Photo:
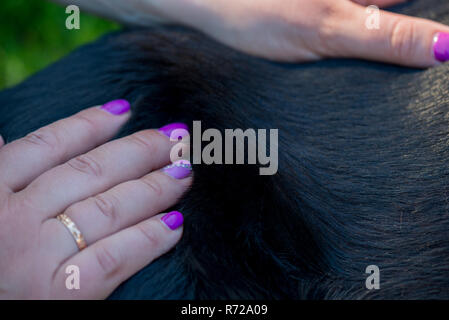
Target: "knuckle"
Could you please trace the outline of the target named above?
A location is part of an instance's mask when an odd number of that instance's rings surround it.
[[[52,150],[56,149],[60,144],[59,138],[55,131],[55,130],[50,127],[46,127],[39,129],[36,131],[29,134],[22,139],[27,143],[33,144],[39,146],[51,149]]]
[[[330,23],[323,23],[325,22],[321,23],[317,30],[317,38],[319,44],[318,49],[324,52],[319,52],[323,55],[327,55],[329,52],[330,42],[332,41],[333,35],[333,28],[328,24]]]
[[[65,214],[71,218],[72,220],[74,216],[75,216],[78,211],[79,213],[78,207],[77,209],[78,203],[77,203],[69,206],[64,212],[64,214]]]
[[[129,141],[141,147],[150,153],[157,153],[156,143],[155,145],[154,141],[157,139],[155,132],[151,130],[145,130],[133,134],[128,137]]]
[[[321,19],[327,19],[333,17],[339,12],[339,8],[340,8],[339,4],[334,2],[335,1],[323,1],[323,2],[319,4],[318,11],[319,9],[319,15]]]
[[[82,173],[90,175],[97,177],[101,177],[103,171],[101,165],[94,159],[90,156],[86,155],[81,155],[72,159],[68,162],[67,163],[71,168]]]
[[[5,219],[11,215],[13,216],[16,215],[23,211],[19,209],[17,203],[19,202],[15,199],[14,195],[5,195],[5,197],[1,199],[0,204],[0,226],[5,225],[3,218],[4,219]]]
[[[163,190],[161,184],[153,177],[149,176],[141,179],[142,183],[149,189],[149,192],[153,194],[157,197],[158,197],[162,196],[163,192]]]
[[[101,213],[109,220],[112,225],[117,225],[118,223],[119,218],[117,212],[117,202],[114,197],[103,195],[105,194],[96,195],[93,199],[95,205],[98,209],[100,213]]]
[[[41,216],[45,212],[31,200],[29,196],[23,194],[19,196],[19,194],[11,194],[6,197],[0,205],[0,235],[10,234],[11,231],[16,232],[19,230],[25,230],[30,236],[35,227],[39,225]],[[0,243],[3,243],[1,239]]]
[[[331,2],[327,2],[322,4],[318,15],[321,18],[316,22],[317,24],[316,33],[318,42],[317,51],[321,51],[320,54],[324,56],[332,54],[335,40],[335,36],[338,30],[337,26],[341,23],[339,20],[339,13],[337,7]]]
[[[35,215],[42,213],[43,209],[37,205],[34,197],[30,196],[30,194],[26,192],[22,194],[18,193],[10,195],[7,199],[6,207],[10,213],[19,215],[24,214],[28,214],[32,213]]]
[[[392,30],[390,42],[393,54],[398,58],[409,58],[413,54],[414,48],[415,39],[416,31],[416,26],[414,22],[406,21],[402,19],[398,19],[394,24]]]
[[[148,244],[149,248],[153,249],[158,248],[161,246],[162,240],[158,234],[159,233],[155,232],[154,224],[147,223],[145,224],[141,224],[137,225],[137,229],[144,237]]]
[[[119,250],[112,250],[104,246],[98,246],[94,252],[94,255],[98,264],[103,272],[106,278],[110,277],[116,274],[120,271],[122,264],[122,259],[118,251]]]
[[[95,134],[98,130],[98,126],[94,124],[96,123],[90,119],[85,115],[84,115],[83,112],[79,113],[72,117],[76,120],[74,121],[78,121],[83,128],[83,131],[87,133],[90,136],[95,136]]]

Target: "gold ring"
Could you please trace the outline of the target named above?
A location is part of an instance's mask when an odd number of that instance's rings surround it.
[[[87,247],[87,245],[82,234],[73,221],[65,214],[61,214],[56,217],[57,221],[58,220],[64,225],[71,234],[73,237],[80,251]]]

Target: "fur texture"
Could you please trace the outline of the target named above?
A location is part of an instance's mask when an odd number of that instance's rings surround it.
[[[83,47],[13,88],[0,92],[0,132],[7,141],[14,140],[42,126],[85,108],[118,98],[128,99],[133,105],[133,117],[119,136],[147,128],[155,128],[171,122],[201,120],[204,128],[279,128],[279,172],[272,176],[258,176],[258,165],[194,165],[195,180],[191,189],[176,207],[185,214],[185,233],[177,248],[147,267],[118,288],[110,298],[117,299],[343,299],[449,299],[449,100],[449,64],[427,70],[416,70],[358,60],[330,60],[299,65],[274,63],[250,57],[227,48],[193,31],[175,27],[131,30],[110,34],[91,44]],[[449,6],[446,1],[420,0],[395,8],[400,12],[449,23]],[[380,290],[367,290],[365,268],[372,263],[380,267]]]

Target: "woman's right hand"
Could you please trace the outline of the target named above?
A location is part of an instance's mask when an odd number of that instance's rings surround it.
[[[107,143],[130,117],[130,104],[123,100],[116,100],[99,107],[87,109],[71,117],[56,122],[22,138],[5,145],[0,140],[0,299],[75,299],[105,299],[118,285],[174,246],[181,239],[183,216],[178,212],[159,214],[176,203],[192,182],[191,169],[188,162],[170,164],[170,150],[174,143],[168,138],[176,128],[186,133],[187,126],[179,123],[166,126],[158,130],[146,130]],[[79,268],[79,289],[67,287],[67,280],[74,268]]]

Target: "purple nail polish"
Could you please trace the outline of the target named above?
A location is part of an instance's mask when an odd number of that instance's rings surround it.
[[[189,161],[185,160],[178,160],[172,164],[167,166],[163,169],[164,172],[170,176],[176,179],[181,179],[185,178],[191,174],[192,170],[191,164]]]
[[[444,62],[449,60],[449,33],[442,32],[438,32],[434,37],[434,43],[433,47],[434,55],[435,59],[441,62]]]
[[[130,109],[130,104],[128,101],[121,99],[117,99],[119,100],[114,100],[107,103],[102,106],[101,109],[105,110],[114,115],[120,115],[125,113],[129,111]]]
[[[159,131],[170,138],[175,141],[188,135],[188,127],[186,124],[182,123],[171,123],[160,128]],[[178,135],[177,137],[172,135]]]
[[[161,219],[171,230],[175,230],[176,229],[182,225],[184,220],[183,216],[180,212],[176,211],[172,211],[164,215]]]

